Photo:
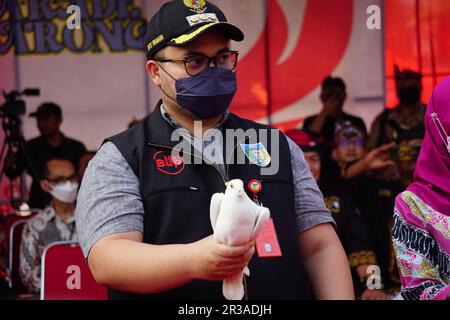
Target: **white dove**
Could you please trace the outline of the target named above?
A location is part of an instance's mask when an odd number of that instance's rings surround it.
[[[269,209],[256,204],[245,193],[242,180],[236,179],[227,183],[227,187],[225,193],[217,193],[212,196],[210,207],[210,217],[215,239],[224,244],[231,245],[243,245],[256,238],[264,225],[270,217],[270,213]],[[241,300],[244,296],[244,291],[243,280],[244,272],[248,277],[249,273],[248,267],[244,270],[235,276],[233,276],[223,280],[223,294],[226,299],[231,300]]]

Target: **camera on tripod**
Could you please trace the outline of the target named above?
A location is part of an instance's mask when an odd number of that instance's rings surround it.
[[[14,91],[7,93],[3,90],[3,95],[6,101],[3,105],[0,106],[0,117],[2,120],[2,127],[4,131],[6,139],[5,138],[6,142],[10,142],[14,143],[18,141],[22,135],[21,130],[22,121],[21,121],[20,117],[26,113],[26,106],[24,100],[19,100],[18,97],[23,96],[40,96],[40,89],[26,89],[21,92]]]
[[[25,101],[16,99],[21,96],[40,96],[40,89],[26,89],[22,92],[14,91],[7,93],[3,90],[3,95],[6,101],[3,105],[0,106],[0,117],[9,117],[11,118],[16,117],[20,117],[26,113]]]
[[[32,89],[26,89],[21,92],[17,91],[13,91],[7,94],[3,89],[3,95],[5,99],[5,103],[0,106],[0,115],[1,125],[4,132],[4,139],[0,154],[0,161],[4,160],[3,163],[0,174],[0,183],[7,170],[5,167],[9,155],[14,155],[16,149],[21,149],[25,156],[26,160],[34,175],[37,177],[36,171],[31,159],[28,154],[25,144],[25,140],[22,134],[22,121],[20,117],[26,113],[26,106],[25,101],[17,98],[24,96],[40,96],[40,89]],[[24,196],[22,187],[21,189],[21,198],[18,202],[13,196],[12,187],[12,183],[10,183],[10,189],[11,204],[14,206],[23,202]]]

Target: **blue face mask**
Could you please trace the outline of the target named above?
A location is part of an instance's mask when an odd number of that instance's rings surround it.
[[[236,73],[220,67],[212,67],[206,69],[196,76],[175,80],[170,74],[166,72],[170,77],[176,81],[175,85],[177,94],[176,100],[167,95],[170,98],[175,101],[181,106],[189,110],[199,119],[209,119],[224,114],[227,110],[237,90]]]

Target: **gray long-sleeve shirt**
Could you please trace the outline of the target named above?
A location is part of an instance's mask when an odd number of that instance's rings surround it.
[[[82,182],[78,197],[76,212],[76,224],[79,242],[87,259],[90,250],[95,243],[105,237],[113,234],[129,232],[144,232],[144,210],[140,190],[139,180],[122,155],[113,143],[108,142],[103,145],[89,164]],[[324,203],[323,197],[307,165],[302,151],[293,141],[288,138],[290,150],[295,190],[295,203],[297,230],[299,234],[304,231],[317,225],[327,223],[335,223]],[[161,108],[164,118],[173,125],[177,125],[171,117]],[[216,150],[222,150],[219,146]]]

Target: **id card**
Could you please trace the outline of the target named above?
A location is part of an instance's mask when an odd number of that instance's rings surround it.
[[[259,235],[256,239],[256,249],[258,257],[263,258],[277,257],[281,257],[282,254],[275,228],[274,223],[271,217],[266,223],[262,229]]]

